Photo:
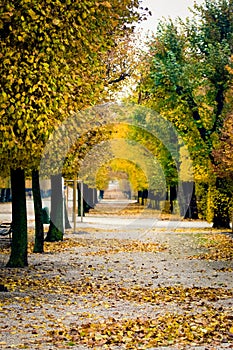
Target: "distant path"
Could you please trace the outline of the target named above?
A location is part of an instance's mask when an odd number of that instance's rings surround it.
[[[146,210],[141,209],[140,214],[134,215],[126,214],[122,215],[120,210],[124,210],[128,205],[137,202],[132,200],[103,200],[97,204],[97,209],[94,209],[95,213],[90,212],[84,216],[83,223],[77,215],[77,228],[92,226],[94,223],[96,227],[105,228],[122,228],[126,229],[139,228],[147,230],[154,228],[162,228],[169,231],[181,228],[211,228],[211,225],[205,221],[198,220],[194,221],[188,220],[177,220],[177,218],[173,217],[169,220],[161,219],[160,214],[151,211],[151,217]],[[11,203],[0,203],[0,222],[5,221],[11,221],[12,217],[11,212]],[[33,201],[29,199],[27,202],[28,226],[34,226],[34,216]],[[73,226],[71,213],[72,209],[69,207],[69,217],[71,225]],[[49,200],[43,202],[43,206],[49,206]],[[108,215],[105,215],[106,211],[108,207]],[[129,214],[130,212],[130,206],[129,208]]]

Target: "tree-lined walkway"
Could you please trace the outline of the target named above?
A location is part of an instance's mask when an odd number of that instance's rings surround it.
[[[233,186],[232,138],[233,112],[232,88],[233,72],[233,0],[204,0],[203,5],[193,4],[193,19],[161,21],[145,51],[137,48],[137,39],[134,35],[135,23],[144,20],[150,13],[148,8],[142,9],[140,0],[83,1],[52,1],[30,2],[26,0],[11,2],[3,0],[0,13],[1,59],[0,65],[2,92],[0,100],[1,130],[0,186],[6,189],[11,182],[11,203],[0,204],[0,221],[10,221],[12,229],[11,251],[8,243],[0,245],[1,280],[0,285],[1,332],[0,347],[4,349],[20,348],[45,349],[65,348],[147,349],[167,348],[215,350],[232,347],[233,334],[232,319],[232,232],[230,228]],[[43,176],[51,179],[50,226],[44,227],[40,183]],[[73,187],[73,228],[67,229],[69,222],[64,217],[63,178]],[[122,89],[125,78],[136,87],[124,103],[111,103]],[[25,179],[30,177],[34,202],[25,200]],[[131,197],[129,190],[138,195],[140,204],[130,203],[125,199]],[[113,191],[102,196],[111,182],[118,202],[111,203]],[[97,188],[102,200],[93,211],[88,210],[97,203]],[[182,221],[180,216],[187,217],[194,219],[201,218],[206,221]],[[119,180],[118,192],[113,186]]]
[[[43,349],[70,348],[83,350],[95,348],[120,349],[163,349],[163,345],[168,349],[232,349],[233,330],[232,325],[233,284],[232,275],[232,239],[230,235],[207,227],[197,228],[177,227],[169,228],[148,226],[148,218],[142,218],[141,226],[134,219],[120,216],[112,218],[103,216],[96,219],[96,223],[87,217],[85,222],[79,224],[77,234],[68,229],[63,242],[50,243],[45,242],[45,254],[32,254],[32,242],[29,244],[29,267],[22,269],[3,268],[9,252],[3,249],[0,255],[2,283],[6,290],[0,293],[1,303],[1,336],[0,343],[2,349],[21,348]]]

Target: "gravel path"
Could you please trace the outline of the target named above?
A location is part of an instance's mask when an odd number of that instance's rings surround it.
[[[7,254],[0,252],[1,275],[4,281],[11,279],[15,280],[16,288],[7,292],[0,292],[1,312],[1,326],[0,349],[19,349],[23,348],[53,350],[57,348],[87,350],[92,348],[81,345],[75,345],[66,347],[59,342],[55,343],[48,336],[47,331],[58,330],[62,327],[80,326],[88,322],[102,322],[110,318],[117,320],[148,317],[153,319],[167,313],[180,314],[184,313],[189,314],[206,311],[212,307],[232,315],[233,300],[232,296],[207,300],[198,299],[194,301],[181,303],[176,301],[154,303],[123,299],[119,294],[123,289],[128,291],[137,285],[142,290],[161,288],[197,288],[220,288],[228,291],[233,290],[232,261],[220,261],[196,259],[189,258],[206,251],[197,244],[201,234],[211,234],[211,227],[206,223],[156,221],[149,218],[137,219],[117,217],[85,217],[83,223],[78,223],[77,232],[67,231],[65,238],[81,244],[60,252],[29,255],[29,267],[24,269],[6,269],[4,265],[8,259]],[[182,345],[175,345],[164,347],[150,348],[161,350],[183,349],[210,350],[233,349],[232,343],[223,339],[221,342],[199,346],[192,344],[188,346]],[[158,252],[146,251],[133,251],[132,241],[148,244],[157,244],[164,249]],[[88,288],[94,288],[92,293],[75,292],[78,285],[85,283]],[[31,281],[41,281],[41,287],[35,284],[26,285],[27,278]],[[126,348],[116,346],[109,348],[115,350]],[[47,288],[43,285],[42,280],[47,280]],[[126,248],[120,249],[123,243]],[[55,292],[50,291],[54,286]],[[57,285],[57,280],[61,285]]]

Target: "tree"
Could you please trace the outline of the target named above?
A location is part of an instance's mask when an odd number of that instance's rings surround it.
[[[219,198],[220,204],[227,207],[228,211],[232,211],[233,207],[232,197],[233,187],[233,163],[232,159],[233,139],[233,117],[231,111],[224,123],[224,125],[219,142],[216,146],[213,152],[213,155],[215,162],[214,170],[218,179],[222,181],[222,186],[225,190],[224,192],[220,193]]]
[[[43,222],[42,203],[40,189],[39,177],[39,173],[38,170],[33,169],[32,172],[32,188],[34,205],[35,219],[35,237],[34,252],[37,253],[43,253],[44,249],[44,233]]]
[[[23,267],[28,265],[27,252],[27,216],[26,209],[25,186],[25,179],[24,170],[19,169],[11,171],[11,175],[12,203],[12,247],[11,252],[10,259],[7,264],[7,267]]]
[[[219,142],[215,145],[215,149],[213,151],[213,156],[215,160],[215,170],[218,174],[220,176],[224,178],[232,178],[233,172],[233,162],[232,158],[233,140],[233,122],[232,105],[233,107],[232,91],[233,87],[231,83],[226,95],[227,104],[228,108],[227,109],[226,116],[223,127],[221,131],[221,136]],[[233,55],[230,59],[230,64],[226,67],[230,74],[233,74],[232,61],[233,63]]]
[[[224,178],[232,178],[233,172],[233,161],[232,157],[233,143],[233,116],[231,113],[225,120],[221,135],[219,144],[216,146],[213,152],[213,155],[215,159],[215,163],[216,165],[215,170],[218,174],[220,176]]]
[[[1,62],[0,64],[1,84],[0,113],[2,122],[0,127],[1,145],[1,169],[12,173],[12,182],[17,178],[13,174],[23,169],[38,169],[43,148],[54,128],[73,112],[94,104],[103,99],[107,93],[106,85],[109,85],[109,65],[105,64],[109,51],[117,47],[117,39],[122,38],[133,29],[133,22],[139,19],[140,15],[137,11],[140,2],[136,0],[129,0],[122,2],[116,0],[97,2],[93,0],[77,1],[32,1],[22,0],[15,2],[2,0],[0,10]],[[22,222],[17,215],[13,215],[14,225],[13,235],[18,236],[22,226]],[[13,247],[17,240],[13,239],[12,250],[16,255],[22,253]],[[23,192],[13,192],[18,196],[24,196]],[[20,203],[24,198],[16,198]],[[27,227],[25,221],[22,227]]]
[[[185,22],[169,21],[160,23],[155,37],[151,43],[151,48],[148,58],[150,69],[139,86],[139,90],[141,103],[148,104],[169,120],[173,122],[179,133],[187,143],[193,162],[196,181],[209,183],[209,192],[214,203],[213,208],[213,227],[229,228],[229,205],[223,206],[223,201],[227,202],[231,194],[225,187],[222,181],[213,173],[213,167],[215,163],[212,152],[220,136],[226,111],[228,107],[226,95],[231,83],[232,75],[226,66],[229,62],[233,46],[233,17],[232,13],[233,2],[225,0],[211,1],[206,0],[202,6],[194,5],[194,19]],[[220,193],[224,193],[224,199],[218,200]]]
[[[66,120],[53,134],[50,141],[46,146],[41,165],[41,170],[45,169],[45,174],[53,174],[54,168],[57,173],[62,171],[70,176],[76,172],[77,176],[91,186],[95,186],[97,169],[114,158],[125,159],[132,161],[144,170],[148,177],[150,188],[159,193],[163,190],[165,181],[172,187],[172,185],[178,184],[178,170],[179,156],[177,151],[178,147],[178,137],[172,124],[149,109],[131,105],[113,104],[112,103],[91,108],[81,112]],[[109,181],[108,171],[103,168],[102,177],[98,176],[98,188],[103,189]],[[151,129],[151,123],[146,130],[144,123],[144,119],[148,121],[155,114],[157,118],[156,124]],[[166,180],[161,176],[161,170],[154,158],[158,156],[161,161]],[[143,180],[139,187],[146,190],[148,187],[148,182]],[[127,141],[121,144],[122,139]],[[137,117],[139,122],[135,123]],[[113,147],[115,142],[117,147]],[[71,169],[72,173],[68,173]]]
[[[50,225],[46,240],[51,242],[63,240],[64,226],[64,203],[62,191],[63,189],[62,182],[62,178],[61,174],[59,174],[51,176],[51,206]]]

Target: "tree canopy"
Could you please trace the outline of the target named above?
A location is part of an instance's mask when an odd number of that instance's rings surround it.
[[[37,167],[41,152],[51,132],[58,123],[68,117],[72,111],[77,111],[92,105],[104,99],[109,81],[116,78],[114,71],[112,61],[116,59],[118,45],[133,31],[133,22],[139,20],[140,16],[138,12],[139,2],[135,0],[129,0],[122,2],[115,0],[97,2],[93,0],[77,1],[35,1],[21,0],[16,2],[3,0],[0,7],[1,65],[0,63],[1,83],[0,112],[2,121],[1,126],[2,158],[8,160],[9,167]]]
[[[0,126],[1,148],[1,161],[0,166],[1,176],[11,175],[12,188],[20,187],[22,191],[12,191],[12,209],[13,235],[12,252],[19,252],[18,256],[12,253],[8,266],[25,266],[27,259],[26,255],[27,245],[26,204],[25,200],[20,201],[16,196],[25,196],[24,189],[25,185],[24,176],[25,171],[38,170],[43,150],[51,134],[57,127],[74,113],[94,105],[98,102],[105,100],[110,86],[115,90],[116,84],[128,76],[128,70],[126,56],[126,49],[117,50],[133,31],[133,23],[143,17],[139,12],[139,0],[127,0],[123,2],[117,0],[101,1],[87,0],[83,1],[71,0],[30,1],[26,0],[10,1],[3,0],[0,5],[0,70],[1,80],[0,113],[2,122]],[[16,204],[21,202],[24,207],[21,212],[20,220],[16,213],[19,209]],[[19,236],[23,247],[18,246]],[[13,184],[18,179],[22,182]]]
[[[154,109],[173,123],[188,146],[194,165],[194,177],[196,181],[208,183],[211,194],[212,192],[214,226],[219,227],[229,226],[229,206],[222,203],[228,203],[232,192],[225,188],[222,181],[219,182],[213,169],[215,162],[213,151],[218,144],[227,111],[232,108],[232,104],[227,97],[232,81],[231,63],[230,59],[233,48],[233,18],[232,14],[233,2],[230,0],[206,1],[201,5],[195,4],[193,10],[194,17],[185,21],[175,21],[169,20],[160,23],[154,37],[149,45],[150,49],[145,58],[147,70],[143,70],[141,82],[138,87],[139,102]]]

